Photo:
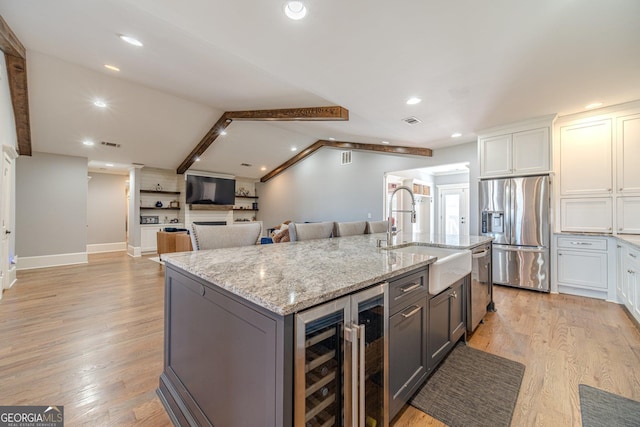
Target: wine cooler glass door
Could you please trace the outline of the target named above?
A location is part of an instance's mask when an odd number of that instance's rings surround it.
[[[349,318],[349,298],[343,298],[296,315],[295,372],[295,404],[294,408],[295,426],[316,427],[342,426],[344,414],[344,378],[345,364],[344,327]]]
[[[353,328],[357,329],[358,341],[357,346],[358,370],[357,374],[358,426],[388,426],[388,372],[388,347],[387,343],[388,317],[386,310],[388,311],[386,283],[366,290],[352,296],[351,311]]]

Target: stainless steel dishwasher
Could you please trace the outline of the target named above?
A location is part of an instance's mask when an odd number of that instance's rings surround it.
[[[493,310],[492,293],[492,244],[488,243],[477,247],[472,250],[472,261],[471,284],[469,288],[467,302],[467,331],[473,332],[489,310]]]

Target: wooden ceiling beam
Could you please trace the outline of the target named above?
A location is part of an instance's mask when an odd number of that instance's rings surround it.
[[[29,111],[27,78],[26,51],[24,47],[17,37],[10,28],[4,19],[0,16],[0,48],[4,54],[7,67],[7,79],[9,85],[16,129],[18,150],[19,154],[28,156],[32,155]]]
[[[260,181],[265,182],[273,178],[295,164],[309,156],[319,149],[326,146],[334,148],[362,150],[379,152],[391,154],[416,155],[432,157],[432,150],[427,148],[385,145],[369,144],[348,142],[319,140],[305,149],[261,178]]]
[[[324,107],[312,107],[265,110],[232,111],[224,113],[229,117],[235,120],[262,121],[349,121],[349,114],[348,110],[340,106],[326,106]]]
[[[212,127],[180,165],[177,169],[177,174],[184,174],[197,160],[226,128],[232,121],[225,112],[221,117]]]
[[[219,135],[233,120],[246,121],[322,121],[345,120],[349,120],[349,114],[348,110],[340,106],[328,106],[324,107],[313,107],[282,109],[264,110],[231,111],[225,112],[222,116],[178,167],[177,174],[183,174],[191,167],[198,157],[202,155],[216,139]]]

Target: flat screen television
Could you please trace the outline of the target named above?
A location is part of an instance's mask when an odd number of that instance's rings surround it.
[[[224,205],[235,205],[235,180],[231,179],[193,175],[187,175],[186,190],[186,204],[201,204]]]

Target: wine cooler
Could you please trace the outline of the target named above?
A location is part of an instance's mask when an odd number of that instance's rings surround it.
[[[341,298],[296,314],[295,327],[295,361],[294,410],[295,426],[318,427],[342,426],[349,427],[388,427],[388,284],[384,283],[366,289],[350,296]]]

